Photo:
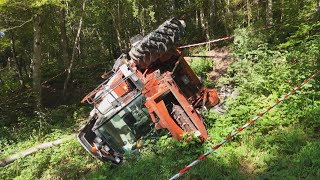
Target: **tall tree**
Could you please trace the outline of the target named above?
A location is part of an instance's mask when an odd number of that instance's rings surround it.
[[[42,60],[41,55],[42,54],[41,47],[41,35],[43,23],[43,15],[41,11],[37,11],[39,12],[34,15],[34,21],[33,30],[34,34],[33,49],[32,69],[33,81],[33,92],[35,100],[35,104],[37,109],[40,110],[42,106],[41,89],[41,64]]]
[[[20,84],[23,88],[24,86],[24,84],[22,72],[21,62],[19,62],[19,60],[17,58],[15,46],[15,41],[14,34],[12,30],[9,31],[10,37],[10,44],[12,56],[13,61],[15,62],[17,75],[18,75]]]
[[[273,4],[272,0],[267,0],[266,16],[266,21],[267,25],[272,25],[273,21]]]
[[[71,59],[69,63],[69,65],[67,69],[67,76],[64,82],[62,97],[65,98],[66,93],[68,88],[68,86],[71,76],[75,61],[77,49],[78,45],[80,41],[80,35],[82,30],[83,20],[83,19],[85,15],[85,9],[87,0],[83,0],[82,7],[82,11],[81,16],[79,22],[77,33],[74,42],[74,44],[72,52]]]
[[[64,7],[61,7],[59,12],[59,16],[60,34],[60,43],[62,55],[62,59],[64,64],[65,69],[67,70],[69,63],[68,45],[68,40],[66,30],[66,19],[65,21],[66,15],[66,11]]]

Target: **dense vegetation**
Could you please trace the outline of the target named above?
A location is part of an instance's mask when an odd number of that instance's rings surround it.
[[[220,1],[198,0],[169,0],[161,3],[151,0],[97,0],[93,1],[28,0],[0,0],[0,144],[1,150],[0,159],[43,142],[55,140],[76,132],[84,122],[91,107],[79,104],[80,99],[102,81],[100,75],[111,66],[119,51],[126,51],[130,37],[138,33],[145,34],[168,18],[174,16],[184,19],[187,24],[186,35],[181,44],[193,43],[230,35],[234,35],[234,42],[225,42],[201,49],[191,49],[190,52],[202,51],[219,46],[227,46],[232,51],[235,61],[216,83],[204,78],[205,84],[219,88],[228,85],[240,90],[240,95],[235,99],[226,101],[227,112],[221,116],[211,111],[206,114],[206,124],[211,140],[202,144],[195,142],[178,142],[165,135],[155,142],[150,142],[143,152],[140,158],[128,154],[126,162],[116,168],[92,158],[75,139],[61,145],[41,151],[33,155],[20,159],[9,165],[0,169],[0,179],[55,179],[59,178],[68,179],[88,178],[107,179],[166,179],[242,125],[265,107],[320,68],[320,2],[316,0],[278,0],[252,0]],[[272,179],[319,179],[320,175],[320,82],[318,77],[257,122],[185,175],[185,179],[236,179],[261,178]],[[205,77],[215,64],[209,59],[198,59],[196,63],[191,64],[194,71]]]

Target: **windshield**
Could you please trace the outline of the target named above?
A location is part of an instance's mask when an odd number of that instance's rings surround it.
[[[142,95],[140,95],[128,105],[126,106],[111,118],[99,127],[97,128],[98,134],[102,134],[101,135],[115,150],[119,152],[123,152],[126,150],[131,150],[135,144],[136,140],[137,140],[143,135],[147,134],[152,128],[152,122],[149,114],[147,109],[144,105],[145,101],[145,97]]]

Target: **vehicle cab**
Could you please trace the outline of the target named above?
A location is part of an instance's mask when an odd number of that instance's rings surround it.
[[[120,56],[117,61],[118,67],[114,67],[113,71],[108,79],[106,80],[84,98],[82,102],[86,101],[94,107],[90,114],[87,124],[81,129],[78,135],[78,139],[84,148],[93,156],[103,161],[111,160],[112,162],[117,164],[120,163],[123,158],[123,154],[127,151],[133,150],[137,148],[137,142],[141,137],[149,132],[153,129],[153,123],[147,109],[144,104],[146,100],[145,96],[141,93],[141,89],[145,86],[135,71],[125,60],[123,56]]]

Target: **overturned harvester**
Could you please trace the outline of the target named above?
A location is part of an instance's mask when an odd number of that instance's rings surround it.
[[[203,140],[208,138],[207,134],[200,111],[204,106],[211,107],[217,104],[219,100],[215,90],[204,88],[198,78],[183,58],[182,53],[175,48],[175,44],[183,34],[185,26],[184,22],[173,18],[165,22],[154,31],[134,43],[129,53],[129,58],[124,53],[117,59],[106,81],[101,84],[84,98],[82,102],[86,101],[94,106],[86,126],[82,128],[78,135],[78,139],[85,149],[95,157],[103,161],[111,160],[114,163],[120,163],[123,158],[123,152],[136,149],[141,139],[146,138],[153,129],[167,129],[171,134],[173,138],[180,139],[183,134],[193,134]]]

